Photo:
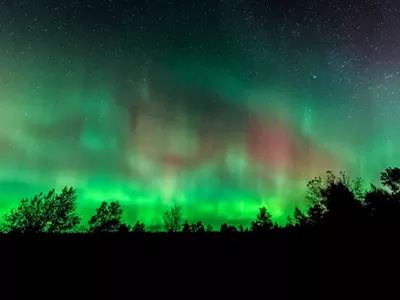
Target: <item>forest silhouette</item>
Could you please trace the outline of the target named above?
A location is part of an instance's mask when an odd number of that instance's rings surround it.
[[[68,186],[58,193],[53,190],[46,194],[42,193],[25,199],[3,216],[0,246],[3,294],[4,299],[26,299],[35,295],[42,300],[46,292],[53,299],[119,299],[168,297],[189,299],[206,298],[243,298],[292,299],[296,298],[313,299],[387,299],[398,284],[397,271],[399,267],[397,239],[400,210],[400,168],[388,168],[381,173],[381,184],[364,189],[360,179],[351,179],[343,172],[337,174],[330,172],[309,182],[305,193],[306,209],[295,208],[284,227],[273,222],[273,217],[266,207],[261,207],[252,224],[237,226],[224,223],[218,229],[199,221],[191,223],[183,219],[183,208],[175,204],[162,215],[164,226],[162,232],[150,232],[144,223],[127,224],[123,222],[123,210],[119,202],[102,202],[85,225],[76,210],[78,205],[76,190]]]
[[[279,226],[273,221],[273,217],[266,207],[261,207],[255,219],[249,226],[241,225],[236,227],[225,223],[215,229],[209,224],[203,224],[201,220],[194,223],[190,223],[182,218],[182,207],[175,205],[163,214],[164,231],[170,233],[203,233],[217,231],[224,233],[242,233],[246,232],[265,233],[272,230],[286,228],[309,228],[346,226],[359,224],[398,224],[400,220],[400,168],[388,168],[380,175],[381,183],[380,187],[373,185],[368,189],[363,189],[361,178],[352,180],[343,172],[336,174],[330,171],[321,177],[317,177],[308,182],[304,197],[308,207],[303,211],[296,207],[284,226]],[[90,217],[88,224],[81,224],[81,217],[77,212],[77,197],[76,190],[71,187],[66,187],[58,194],[54,189],[46,194],[41,193],[31,198],[23,198],[18,207],[14,208],[3,216],[1,229],[3,233],[127,233],[147,233],[146,224],[137,221],[134,225],[123,223],[123,209],[118,201],[104,202],[97,208],[94,215]]]

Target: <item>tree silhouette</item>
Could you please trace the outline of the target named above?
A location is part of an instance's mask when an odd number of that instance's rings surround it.
[[[235,233],[237,232],[237,228],[234,226],[227,225],[226,223],[225,223],[221,225],[220,232],[223,233]]]
[[[296,227],[300,228],[323,225],[332,225],[336,226],[358,224],[365,222],[385,224],[400,224],[400,168],[387,168],[380,174],[381,187],[371,185],[370,189],[364,191],[361,179],[351,180],[343,171],[336,174],[331,171],[326,172],[324,176],[315,178],[308,182],[305,197],[307,204],[306,214],[296,206],[292,215],[288,216],[288,227]],[[54,233],[87,232],[86,228],[80,225],[80,217],[76,211],[77,202],[76,191],[72,188],[65,187],[59,194],[52,190],[46,194],[40,193],[31,198],[23,198],[18,206],[4,215],[1,226],[2,232],[39,233]],[[132,227],[122,222],[122,216],[123,212],[119,202],[103,202],[89,221],[89,232],[133,232],[137,233],[146,232],[145,224],[138,222]],[[186,220],[182,225],[182,214],[180,206],[174,205],[163,216],[164,225],[167,232],[176,232],[180,231],[193,233],[210,232],[214,230],[211,225],[204,226],[201,221],[190,223]],[[272,216],[265,207],[261,207],[257,215],[257,219],[251,223],[250,231],[257,232],[265,232],[279,227],[272,220]],[[242,226],[235,227],[226,224],[222,224],[219,231],[224,233],[239,232],[246,232],[250,230]]]
[[[263,232],[271,229],[274,225],[272,221],[272,215],[267,211],[266,207],[261,207],[259,210],[256,221],[251,223],[251,231],[256,232]]]
[[[132,229],[130,225],[123,223],[123,225],[122,223],[118,229],[118,232],[121,233],[127,233],[131,232],[131,228]]]
[[[392,168],[388,167],[384,172],[382,172],[380,177],[382,185],[390,190],[391,194],[394,196],[398,196],[400,191],[400,168]]]
[[[303,227],[307,226],[308,221],[306,215],[297,207],[296,207],[293,214],[293,218],[292,222],[293,226],[299,227]]]
[[[55,190],[51,190],[48,194],[44,195],[41,193],[35,196],[31,199],[26,198],[22,199],[18,208],[14,208],[7,214],[3,215],[3,228],[6,232],[37,233],[43,232],[48,233],[65,233],[73,231],[80,224],[80,217],[76,211],[77,202],[76,189],[65,187],[60,193],[56,193]]]
[[[182,226],[182,232],[186,233],[190,233],[191,231],[191,227],[187,219]]]
[[[292,217],[293,216],[288,215],[287,217],[286,226],[284,227],[289,228],[295,227],[295,222]]]
[[[363,183],[361,177],[357,178],[351,182],[350,190],[351,190],[356,200],[363,202],[364,200],[365,195],[366,191],[363,187]]]
[[[320,203],[315,203],[315,204],[309,207],[307,214],[306,224],[312,226],[317,226],[322,224],[324,216],[326,212],[326,208]]]
[[[165,212],[163,216],[164,225],[167,232],[179,232],[181,228],[182,215],[181,211],[181,207],[178,205],[173,205],[175,206],[171,207],[170,211]]]
[[[324,177],[316,177],[307,184],[306,198],[310,204],[308,211],[308,223],[311,225],[318,225],[323,222],[333,224],[357,223],[363,221],[364,212],[362,204],[359,198],[363,197],[362,194],[360,180],[350,181],[344,172],[341,172],[337,175],[330,171],[328,171]]]
[[[92,216],[89,221],[89,232],[95,233],[114,232],[124,232],[129,231],[129,227],[125,224],[122,223],[122,217],[123,211],[118,201],[112,202],[108,202],[104,201],[96,211],[95,215]]]
[[[186,220],[182,226],[182,232],[187,233],[199,233],[206,232],[206,230],[204,227],[204,226],[201,221],[197,222],[198,223],[188,224],[190,223]]]
[[[366,213],[368,218],[370,222],[379,223],[387,222],[390,223],[397,219],[398,216],[396,211],[393,206],[395,206],[390,199],[391,197],[390,193],[387,191],[377,187],[371,184],[371,189],[366,193],[365,198]]]
[[[145,233],[146,231],[145,224],[138,221],[137,221],[133,227],[132,228],[132,232],[137,233]]]
[[[201,233],[206,231],[205,230],[204,226],[201,221],[198,221],[198,222],[191,225],[191,232],[197,233]]]
[[[365,204],[368,218],[370,222],[376,223],[399,224],[400,222],[399,216],[400,214],[400,194],[399,190],[400,182],[400,169],[396,168],[388,168],[383,172],[381,174],[381,183],[383,187],[382,189],[371,184],[371,189],[365,194]]]
[[[212,225],[208,224],[205,229],[205,232],[212,232],[213,230],[213,229]]]
[[[228,230],[229,226],[225,223],[221,225],[220,232],[228,232]]]
[[[363,213],[363,208],[361,203],[355,197],[355,196],[348,186],[341,182],[333,185],[328,188],[325,203],[327,210],[325,218],[327,222],[332,223],[339,224],[358,223],[362,221]]]

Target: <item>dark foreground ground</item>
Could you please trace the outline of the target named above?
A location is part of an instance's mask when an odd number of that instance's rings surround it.
[[[353,228],[330,230],[311,230],[305,231],[279,230],[263,236],[244,233],[240,234],[160,234],[126,235],[0,236],[1,263],[1,299],[43,299],[46,295],[53,299],[158,299],[162,298],[170,299],[321,299],[400,299],[399,284],[400,231],[396,228]]]

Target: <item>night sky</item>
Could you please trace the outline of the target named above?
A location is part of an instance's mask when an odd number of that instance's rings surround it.
[[[128,222],[138,219],[150,225],[161,223],[162,212],[174,203],[181,204],[188,220],[201,219],[215,224],[223,222],[244,222],[253,217],[260,206],[266,205],[277,220],[285,219],[294,206],[304,204],[302,193],[308,180],[329,170],[346,170],[352,177],[361,176],[366,183],[375,182],[385,167],[398,165],[400,141],[400,2],[395,0],[377,1],[350,0],[346,1],[257,1],[253,0],[143,1],[98,0],[88,1],[35,0],[17,1],[0,1],[0,210],[10,209],[21,197],[68,185],[76,187],[79,194],[80,208],[86,217],[104,200],[119,200],[126,209]]]

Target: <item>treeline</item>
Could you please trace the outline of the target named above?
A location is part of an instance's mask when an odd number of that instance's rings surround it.
[[[400,224],[400,168],[387,168],[380,176],[381,186],[371,185],[369,189],[363,189],[361,179],[351,180],[343,171],[338,174],[328,171],[324,176],[315,178],[309,182],[304,196],[307,204],[306,209],[302,210],[295,208],[293,214],[289,216],[285,228],[309,228],[321,226],[346,226],[357,224]],[[110,202],[102,202],[88,222],[87,226],[83,225],[81,216],[77,212],[77,199],[76,190],[71,187],[65,187],[59,194],[53,190],[46,194],[41,193],[30,199],[22,199],[18,207],[14,208],[3,216],[1,229],[3,233],[67,233],[82,232],[93,233],[116,232],[125,233],[129,232],[140,233],[148,232],[145,224],[138,221],[132,226],[123,222],[123,209],[118,201]],[[240,226],[236,227],[228,224],[222,224],[220,228],[215,229],[209,224],[204,224],[200,221],[192,223],[183,220],[182,210],[180,206],[175,205],[162,215],[165,232],[177,232],[196,233],[217,231],[224,232],[265,232],[280,228],[273,220],[272,216],[266,207],[261,207],[254,221],[248,226]]]

